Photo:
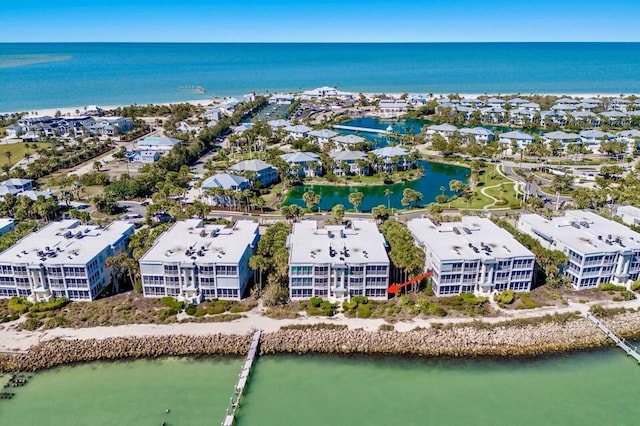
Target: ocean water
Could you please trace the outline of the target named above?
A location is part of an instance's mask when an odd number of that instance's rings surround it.
[[[391,357],[386,358],[306,356],[266,356],[258,359],[238,413],[238,426],[413,425],[559,425],[637,425],[640,409],[637,403],[638,387],[638,365],[616,348],[528,361],[456,360],[426,360]],[[15,390],[16,396],[11,400],[0,400],[0,422],[4,425],[140,425],[195,426],[220,424],[242,363],[242,359],[171,359],[144,360],[61,367],[35,374],[27,385]]]
[[[604,93],[609,94],[640,93],[640,43],[402,43],[382,44],[348,43],[339,44],[313,43],[280,44],[230,43],[177,44],[167,43],[4,43],[0,45],[0,112],[76,106],[166,102],[244,94],[252,91],[264,93],[305,90],[324,85],[337,86],[343,90],[358,92],[484,93]],[[200,86],[207,90],[204,94],[194,89],[180,89],[180,86]]]

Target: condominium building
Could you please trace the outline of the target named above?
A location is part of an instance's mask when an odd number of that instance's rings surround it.
[[[623,222],[628,225],[632,225],[636,226],[640,225],[640,208],[628,205],[618,206],[616,209],[616,216],[620,217]]]
[[[353,296],[365,296],[375,299],[387,299],[386,291],[389,285],[389,259],[387,255],[385,239],[373,221],[355,220],[349,225],[325,225],[321,222],[311,221],[304,221],[294,224],[292,232],[288,238],[287,245],[289,252],[289,289],[291,299],[307,299],[313,296],[339,300]]]
[[[53,222],[41,229],[24,237],[15,244],[0,254],[0,297],[5,298],[16,296],[28,297],[36,301],[45,300],[51,297],[65,297],[74,301],[87,301],[95,299],[101,292],[115,277],[105,263],[106,259],[126,250],[129,236],[135,231],[133,225],[123,221],[117,221],[105,226],[94,226],[84,225],[78,220],[65,220],[58,222]]]
[[[508,232],[485,218],[466,216],[459,222],[437,224],[426,218],[417,218],[408,222],[408,228],[413,235],[418,246],[424,249],[426,257],[425,270],[434,272],[431,278],[434,292],[437,296],[453,295],[468,292],[483,294],[510,289],[517,291],[529,291],[533,280],[535,260],[534,254],[521,244]]]
[[[175,224],[158,238],[154,244],[139,260],[144,297],[158,297],[169,296],[194,303],[213,298],[238,300],[242,298],[251,274],[248,264],[259,238],[258,224],[248,220],[240,220],[229,226],[223,225],[205,225],[201,219],[189,219]]]
[[[545,248],[561,251],[568,256],[568,263],[564,272],[570,278],[572,287],[577,290],[595,287],[600,284],[612,282],[618,284],[626,285],[638,279],[640,272],[640,235],[621,224],[604,218],[591,211],[565,211],[565,216],[548,219],[536,214],[522,214],[518,223],[518,230],[527,234],[538,240]]]

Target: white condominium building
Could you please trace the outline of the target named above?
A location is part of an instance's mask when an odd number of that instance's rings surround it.
[[[334,300],[352,296],[365,296],[375,299],[387,299],[386,291],[389,285],[389,259],[387,255],[385,239],[373,221],[355,220],[349,225],[325,225],[321,222],[306,220],[294,224],[292,234],[288,237],[287,246],[289,250],[289,288],[291,299],[307,299],[315,296]]]
[[[638,279],[640,272],[640,235],[621,224],[604,218],[594,213],[585,211],[566,211],[565,216],[548,219],[535,214],[521,215],[518,224],[518,230],[536,238],[546,248],[561,251],[568,256],[568,263],[564,273],[570,278],[573,288],[577,290],[595,287],[599,284],[611,282],[626,285]]]
[[[414,219],[408,222],[408,227],[415,239],[418,246],[424,249],[426,255],[425,270],[434,272],[431,278],[434,292],[437,296],[453,295],[468,292],[482,294],[509,289],[517,291],[529,291],[533,280],[535,260],[534,254],[521,244],[508,232],[485,218],[466,216],[459,222],[436,224],[426,218]]]
[[[231,226],[221,225],[205,225],[201,219],[192,219],[179,222],[158,238],[155,243],[139,261],[143,287],[144,297],[158,297],[169,296],[195,303],[214,298],[241,300],[251,274],[248,264],[249,259],[253,254],[259,238],[258,224],[248,220],[240,220]]]
[[[133,225],[123,221],[117,221],[103,227],[84,225],[78,220],[65,220],[58,222],[53,222],[41,229],[24,237],[15,244],[0,254],[0,297],[5,298],[16,296],[27,297],[35,301],[45,300],[51,297],[65,297],[74,301],[89,301],[95,299],[106,286],[112,282],[111,268],[106,267],[105,262],[108,257],[114,256],[126,250],[129,236],[135,231]]]

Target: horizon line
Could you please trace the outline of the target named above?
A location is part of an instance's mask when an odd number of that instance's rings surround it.
[[[111,44],[115,43],[130,44],[138,43],[151,44],[519,44],[534,43],[539,44],[550,43],[563,43],[567,44],[580,43],[600,44],[619,43],[640,43],[640,40],[620,40],[602,41],[580,40],[560,40],[556,41],[542,40],[537,41],[533,40],[521,40],[501,41],[497,40],[477,41],[165,41],[153,41],[149,40],[129,41],[62,41],[6,41],[0,40],[0,44],[54,44],[58,43],[89,44]]]

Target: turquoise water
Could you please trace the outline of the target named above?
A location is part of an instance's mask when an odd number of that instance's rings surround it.
[[[640,80],[636,77],[640,64],[640,43],[410,43],[376,44],[357,43],[329,44],[320,43],[264,44],[84,43],[2,43],[0,47],[0,111],[9,111],[72,106],[166,102],[242,94],[252,91],[262,92],[295,91],[329,85],[356,92],[489,93],[543,92],[556,93],[640,93]],[[178,88],[190,85],[205,87],[207,94]]]
[[[426,360],[391,357],[386,358],[303,356],[271,356],[258,358],[239,411],[238,426],[327,425],[559,425],[636,425],[640,416],[640,407],[637,403],[639,366],[616,348],[529,361],[455,360]],[[194,426],[220,424],[241,366],[241,359],[171,359],[88,364],[70,367],[61,367],[35,374],[26,386],[17,389],[15,399],[0,401],[0,423],[4,425],[160,425],[164,420],[167,426],[183,425]]]
[[[343,204],[347,210],[354,208],[348,201],[349,194],[358,191],[364,194],[363,202],[358,211],[367,212],[380,204],[394,208],[407,208],[401,204],[402,195],[404,188],[410,188],[422,193],[423,197],[422,206],[435,201],[435,196],[442,194],[440,187],[445,186],[444,194],[452,195],[449,189],[449,182],[454,179],[466,182],[466,177],[470,170],[463,167],[439,163],[420,161],[419,164],[424,168],[424,175],[419,179],[387,185],[350,186],[326,185],[303,185],[294,187],[289,191],[283,205],[296,204],[302,207],[307,207],[302,198],[303,194],[309,190],[313,190],[322,197],[319,206],[320,210],[329,211],[335,204]],[[387,188],[392,192],[388,200],[384,193]]]

